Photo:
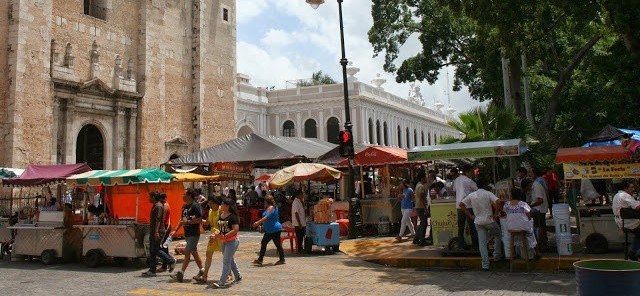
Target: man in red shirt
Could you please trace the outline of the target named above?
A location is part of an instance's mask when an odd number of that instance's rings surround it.
[[[550,208],[554,204],[559,202],[559,185],[557,175],[550,166],[546,171],[543,177],[547,185],[548,195],[547,194],[548,204]],[[553,214],[551,210],[551,218]]]

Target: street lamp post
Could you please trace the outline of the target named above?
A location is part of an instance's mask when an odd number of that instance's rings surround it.
[[[349,200],[349,221],[348,238],[355,238],[358,236],[357,225],[357,199],[355,195],[354,172],[353,168],[354,156],[355,151],[353,145],[353,141],[349,150],[353,152],[348,157],[348,171],[349,169],[348,179],[346,183],[346,190]],[[347,68],[348,62],[345,51],[343,18],[342,9],[342,4],[343,0],[337,0],[339,9],[340,38],[341,40],[341,55],[340,63],[342,66],[344,99],[345,115],[345,120],[344,127],[347,132],[352,135],[352,124],[350,114],[350,110],[347,75]],[[323,0],[306,0],[307,3],[311,5],[312,8],[316,9],[326,1]]]

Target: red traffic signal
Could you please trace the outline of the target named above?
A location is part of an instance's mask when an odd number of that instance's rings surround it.
[[[350,131],[340,131],[339,136],[339,152],[341,156],[345,157],[354,155],[353,141],[353,137]]]
[[[341,133],[340,137],[341,143],[350,143],[348,142],[352,141],[350,133],[345,131],[341,131]]]

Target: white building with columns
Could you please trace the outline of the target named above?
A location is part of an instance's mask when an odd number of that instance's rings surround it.
[[[335,143],[338,143],[338,133],[342,128],[345,121],[343,84],[321,85],[271,90],[251,85],[248,75],[237,74],[237,111],[236,133],[238,137],[251,133],[277,136],[312,137]],[[437,104],[433,109],[425,107],[417,87],[413,87],[407,100],[385,91],[381,86],[385,80],[375,79],[371,85],[357,81],[354,76],[355,72],[351,66],[348,86],[354,139],[356,143],[367,145],[371,144],[409,149],[416,146],[435,145],[444,137],[449,136],[458,137],[458,132],[447,124],[449,120],[456,120],[451,116],[455,110],[451,108],[447,109],[447,114],[440,111],[442,104]]]

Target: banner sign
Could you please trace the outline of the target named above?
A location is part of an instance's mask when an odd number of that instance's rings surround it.
[[[485,147],[461,149],[443,150],[437,150],[413,152],[408,153],[408,157],[409,161],[424,160],[438,160],[451,159],[474,158],[488,158],[493,157],[516,156],[520,155],[520,146],[508,146],[506,147]]]
[[[565,163],[563,166],[565,178],[570,180],[589,179],[605,179],[640,178],[640,163],[614,164],[581,164]]]

